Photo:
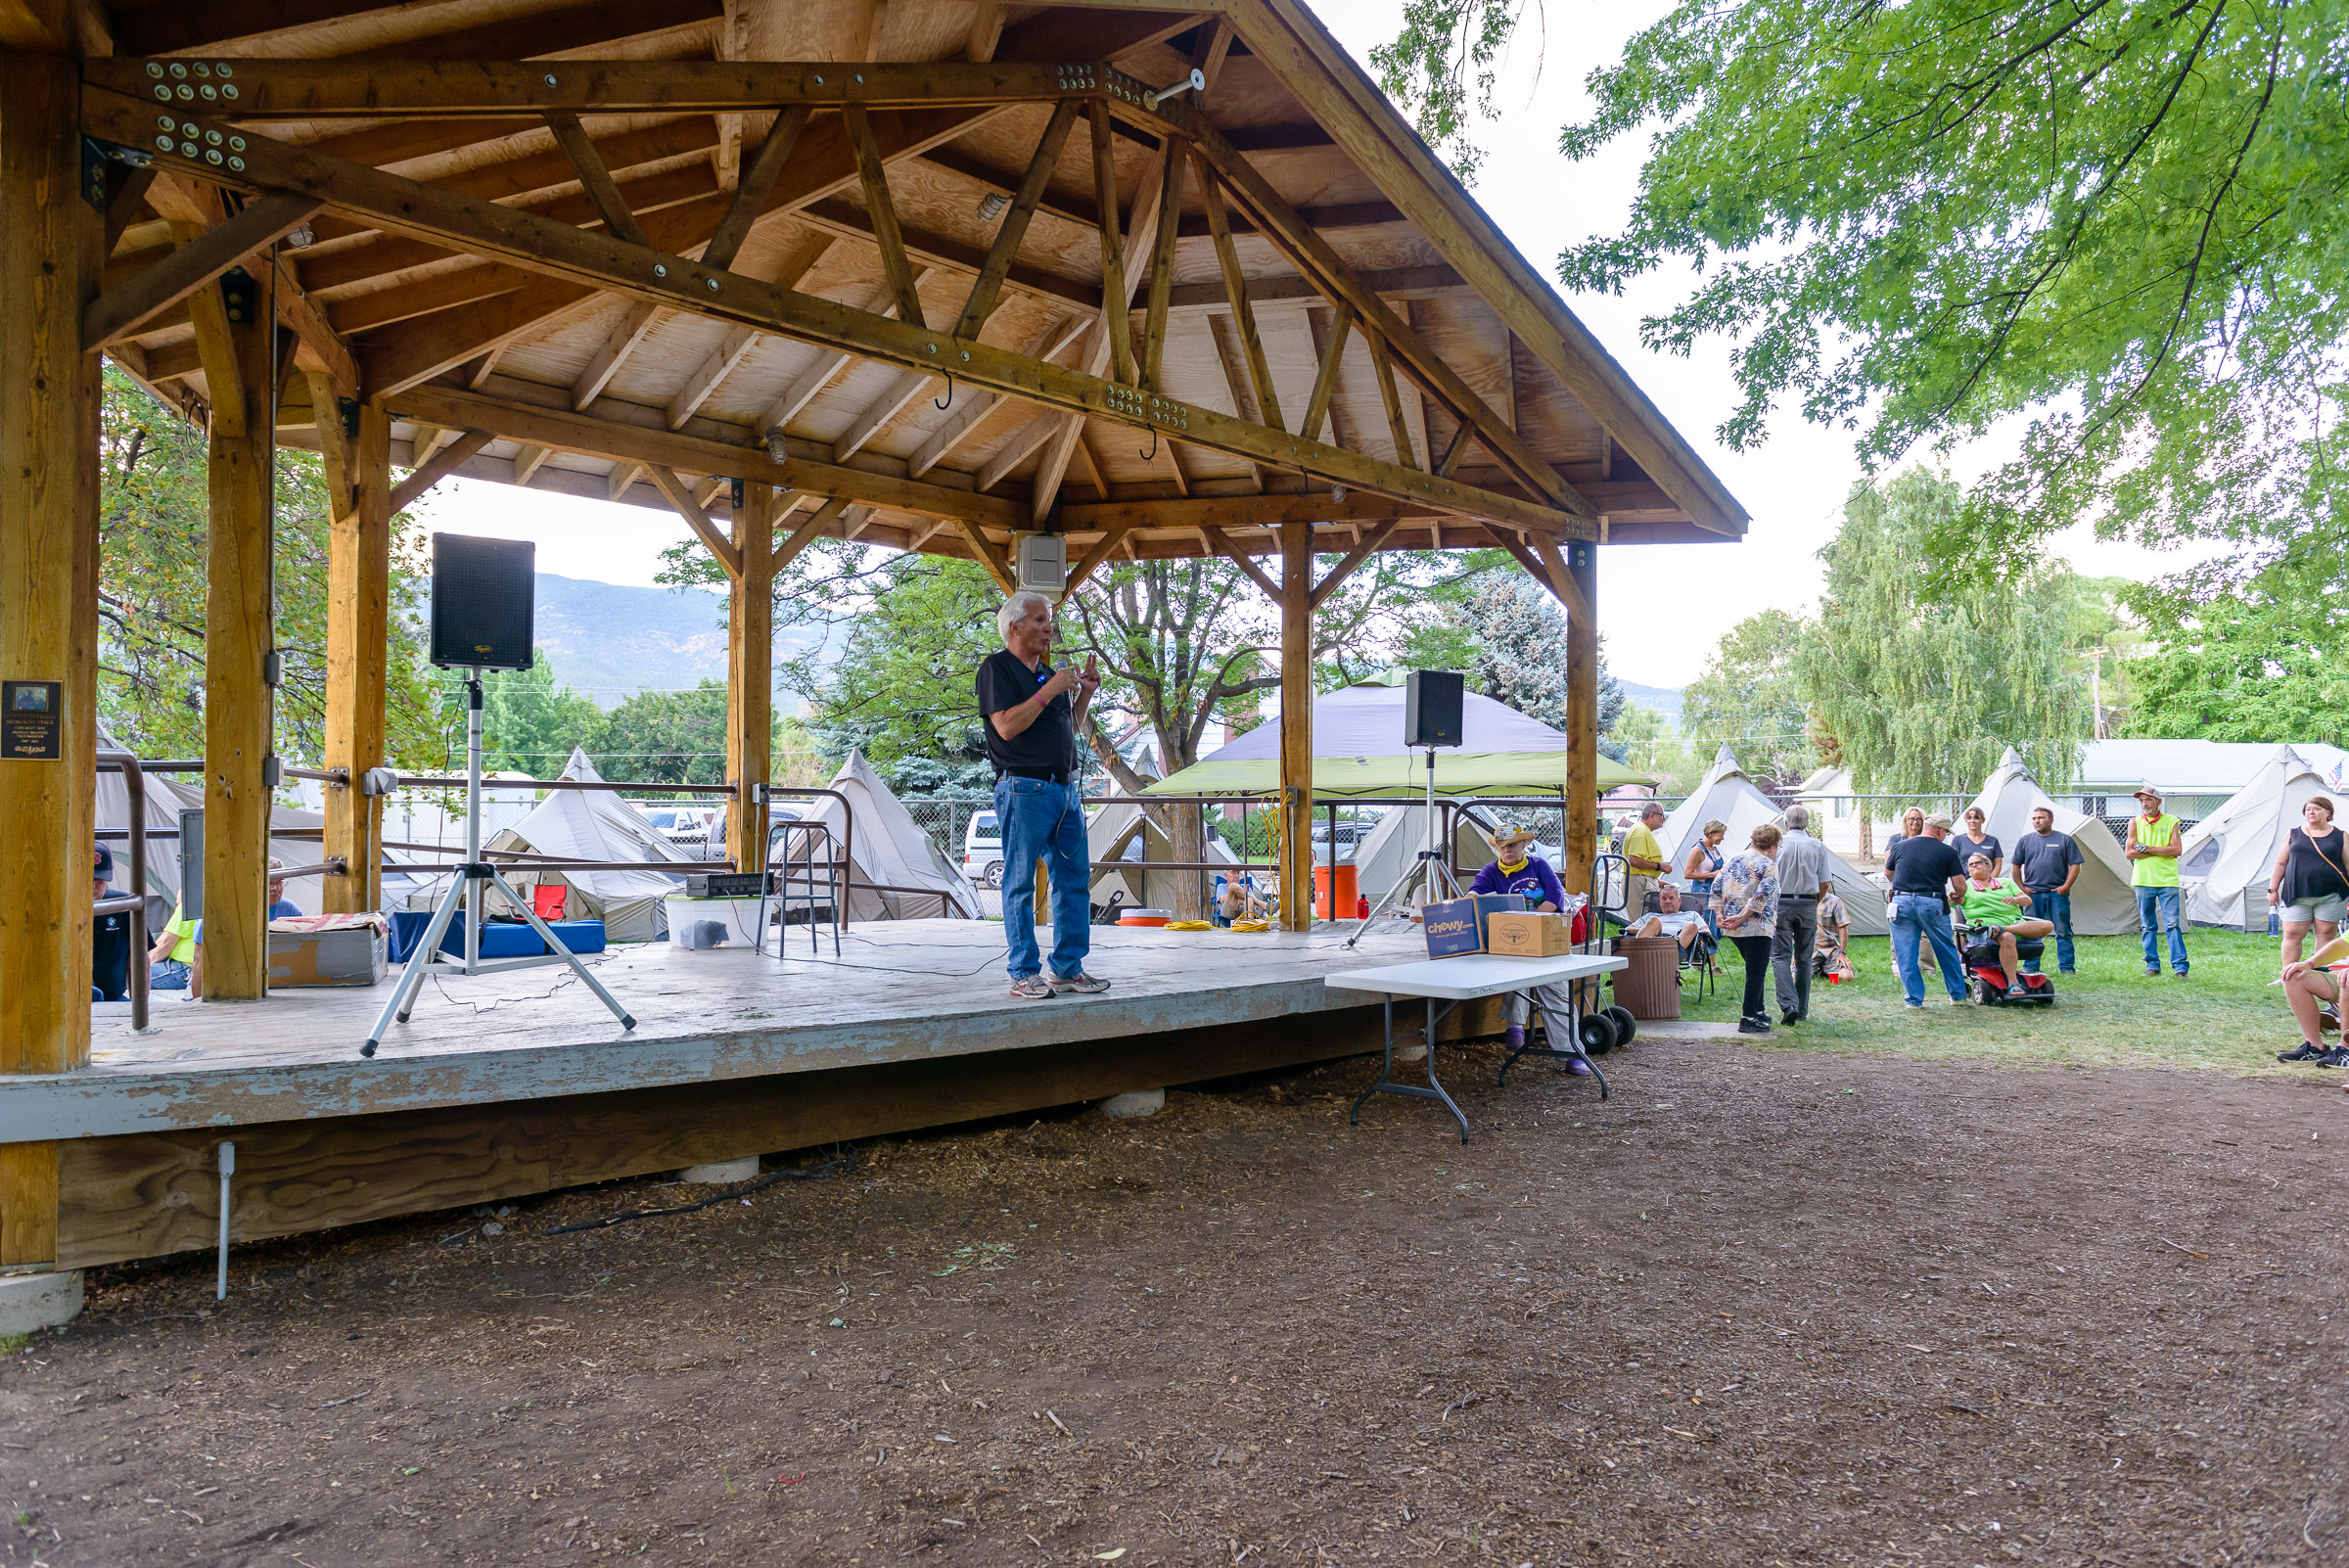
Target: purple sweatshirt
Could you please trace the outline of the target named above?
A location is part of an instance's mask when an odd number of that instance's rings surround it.
[[[1470,892],[1477,894],[1520,893],[1534,896],[1534,903],[1546,901],[1555,909],[1564,909],[1565,898],[1562,886],[1550,866],[1540,855],[1529,855],[1525,864],[1512,874],[1504,874],[1497,862],[1488,864],[1476,875]]]

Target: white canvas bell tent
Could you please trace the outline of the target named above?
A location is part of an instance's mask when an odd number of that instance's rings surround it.
[[[853,750],[827,787],[847,798],[849,809],[829,797],[814,798],[802,821],[821,822],[847,850],[852,881],[867,885],[851,889],[845,915],[850,921],[911,918],[978,918],[982,912],[977,891],[874,771],[858,750]],[[789,853],[800,857],[802,834],[788,835]]]
[[[2290,745],[2280,745],[2244,786],[2185,835],[2180,868],[2186,917],[2190,923],[2244,928],[2266,924],[2268,878],[2291,829],[2304,826],[2302,808],[2312,796],[2329,793],[2326,775]]]
[[[1728,747],[1722,746],[1713,764],[1689,797],[1671,812],[1657,835],[1673,881],[1685,885],[1680,870],[1708,820],[1723,821],[1728,830],[1721,848],[1726,858],[1743,851],[1755,826],[1779,819],[1780,809],[1740,768]],[[1887,935],[1886,891],[1829,849],[1830,883],[1849,912],[1851,933],[1856,936]]]
[[[684,863],[686,859],[618,795],[609,791],[552,791],[522,821],[488,839],[484,848],[593,861],[639,861]],[[612,870],[564,870],[525,865],[507,870],[508,879],[527,894],[530,885],[567,886],[565,917],[602,920],[608,943],[643,943],[664,940],[668,934],[665,898],[682,890],[681,874],[647,868]],[[582,751],[576,748],[561,777],[581,782],[603,782]]]
[[[1135,843],[1140,845],[1140,855],[1132,861],[1137,867],[1179,858],[1169,836],[1135,805],[1121,803],[1101,807],[1087,825],[1089,858],[1095,863],[1131,858]],[[1186,878],[1195,889],[1202,874],[1194,871],[1150,873],[1143,870],[1103,869],[1094,874],[1090,898],[1097,905],[1107,902],[1113,891],[1123,890],[1126,906],[1173,907],[1178,882]],[[1240,862],[1211,823],[1204,823],[1201,861],[1237,866]],[[1216,872],[1205,873],[1211,889]]]
[[[2017,840],[2032,831],[2032,811],[2045,806],[2052,812],[2054,830],[2072,836],[2082,853],[2083,863],[2070,895],[2073,928],[2078,936],[2111,936],[2137,933],[2139,925],[2129,864],[2115,839],[2100,819],[2056,804],[2044,792],[2014,750],[2009,747],[1971,804],[1985,812],[1985,832],[1999,840],[2010,858]]]
[[[1359,894],[1375,907],[1414,865],[1427,841],[1427,807],[1423,805],[1392,807],[1359,844],[1354,854]],[[1471,874],[1496,858],[1483,834],[1494,825],[1472,807],[1453,812],[1453,852],[1451,863],[1464,888]],[[1439,820],[1444,809],[1438,805]]]
[[[179,811],[203,807],[203,788],[167,774],[146,773],[145,778],[148,887],[138,891],[161,899],[166,906],[176,906],[181,887]],[[275,837],[282,830],[322,830],[322,814],[283,805],[272,807],[269,855],[289,866],[313,865],[324,859],[322,840]],[[119,771],[109,768],[97,771],[95,827],[101,831],[127,831],[130,822],[129,788]],[[322,909],[321,878],[309,876],[289,879],[286,897],[307,915]],[[130,892],[127,841],[118,837],[104,840],[116,861],[113,886],[120,893]],[[96,739],[100,751],[123,749],[102,726]]]

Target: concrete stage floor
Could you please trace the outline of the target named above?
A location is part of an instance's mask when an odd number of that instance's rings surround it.
[[[1418,930],[1385,921],[1351,952],[1342,945],[1353,922],[1299,934],[1095,929],[1089,970],[1114,985],[1101,996],[1017,1003],[1007,996],[999,923],[928,919],[852,925],[835,959],[827,933],[811,956],[804,928],[790,932],[782,957],[735,945],[696,952],[658,944],[612,949],[586,961],[639,1023],[629,1034],[561,967],[428,982],[407,1026],[394,1025],[373,1061],[356,1053],[392,987],[285,991],[260,1003],[189,1003],[178,993],[155,992],[148,1034],[132,1034],[123,1003],[94,1021],[92,1066],[78,1074],[0,1077],[0,1142],[224,1130],[237,1126],[509,1102],[958,1057],[1359,1010],[1366,998],[1327,990],[1324,975],[1422,955]],[[1352,1038],[1322,1054],[1360,1048]]]

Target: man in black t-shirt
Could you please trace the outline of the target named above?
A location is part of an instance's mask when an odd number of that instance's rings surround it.
[[[1091,871],[1076,735],[1100,681],[1090,657],[1083,671],[1049,668],[1053,607],[1041,594],[1014,593],[996,615],[1005,647],[981,664],[975,681],[987,754],[997,774],[993,800],[1004,853],[1001,898],[1012,997],[1044,1000],[1058,994],[1094,994],[1109,987],[1083,972],[1089,948]],[[1048,861],[1054,934],[1050,976],[1043,976],[1036,934],[1034,867],[1038,858]]]
[[[2030,895],[2032,915],[2050,921],[2055,928],[2059,971],[2069,975],[2075,970],[2075,946],[2069,895],[2084,866],[2084,856],[2072,835],[2055,832],[2052,808],[2043,806],[2032,810],[2032,832],[2017,839],[2013,853],[2013,868],[2023,890]],[[2026,966],[2036,971],[2036,961]]]
[[[1924,989],[1918,958],[1920,943],[1929,945],[1953,1005],[1965,1002],[1963,966],[1951,930],[1950,901],[1954,883],[1964,876],[1965,866],[1948,841],[1953,823],[1945,813],[1927,817],[1922,835],[1901,838],[1889,848],[1884,867],[1893,893],[1891,943],[1908,1008],[1920,1009],[1924,1004]]]

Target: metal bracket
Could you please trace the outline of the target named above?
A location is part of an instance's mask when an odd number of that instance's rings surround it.
[[[283,674],[283,653],[275,648],[264,655],[262,673],[263,686],[274,689],[282,684]]]
[[[281,759],[272,752],[262,759],[262,781],[266,789],[274,791],[281,785],[283,775]]]
[[[354,442],[358,439],[361,409],[360,401],[351,397],[339,397],[337,402],[346,440]]]
[[[746,482],[740,478],[735,478],[730,481],[730,504],[737,512],[746,506]]]
[[[103,214],[109,207],[109,165],[111,161],[105,145],[92,138],[84,136],[80,145],[80,195],[87,205]]]
[[[257,281],[242,267],[234,267],[222,274],[219,284],[228,319],[232,324],[246,324],[258,319],[261,307],[260,291]]]

